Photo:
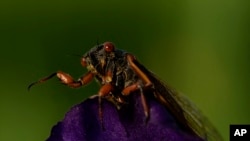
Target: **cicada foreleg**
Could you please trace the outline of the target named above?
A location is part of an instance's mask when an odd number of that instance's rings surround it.
[[[53,73],[50,75],[37,81],[32,83],[28,86],[28,90],[33,86],[37,84],[42,83],[56,76],[62,83],[68,86],[73,88],[77,88],[81,86],[83,86],[87,84],[93,79],[94,75],[92,72],[89,72],[85,74],[85,75],[81,77],[76,81],[74,80],[72,76],[64,72],[60,71]]]

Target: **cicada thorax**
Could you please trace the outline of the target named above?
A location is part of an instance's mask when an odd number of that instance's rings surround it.
[[[128,86],[133,84],[134,83],[138,80],[138,77],[137,76],[129,66],[126,60],[122,59],[110,59],[110,61],[107,57],[106,61],[106,65],[104,67],[100,68],[96,68],[96,72],[98,72],[96,76],[97,79],[101,85],[104,85],[108,83],[112,85],[113,89],[110,93],[110,94],[117,105],[121,105],[127,103],[126,96],[122,95],[122,90]]]
[[[103,97],[115,104],[115,106],[119,109],[125,104],[129,103],[128,96],[124,95],[123,95],[122,91],[127,87],[134,84],[140,82],[143,86],[143,83],[136,74],[131,67],[126,58],[127,53],[126,53],[122,51],[118,50],[114,53],[115,57],[106,56],[105,59],[104,59],[99,56],[98,57],[99,61],[101,60],[105,60],[103,64],[105,65],[99,65],[102,63],[90,64],[91,66],[95,66],[93,70],[96,74],[95,76],[97,80],[101,85],[110,84],[113,86],[112,91],[110,91],[109,95]]]

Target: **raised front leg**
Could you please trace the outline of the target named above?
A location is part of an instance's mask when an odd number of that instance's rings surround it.
[[[76,81],[74,80],[72,76],[64,72],[60,71],[59,71],[55,73],[53,73],[50,75],[37,81],[32,83],[28,86],[28,90],[33,86],[37,84],[42,83],[56,76],[62,83],[68,86],[73,88],[77,88],[81,86],[83,86],[90,82],[93,79],[94,75],[93,73],[89,72],[85,74],[85,75],[81,77]]]

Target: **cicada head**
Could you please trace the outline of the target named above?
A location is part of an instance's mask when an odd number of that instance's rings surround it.
[[[104,75],[108,62],[113,61],[115,57],[115,52],[116,50],[114,44],[110,42],[106,42],[104,43],[96,46],[92,48],[86,53],[85,53],[81,59],[81,63],[82,65],[87,67],[87,69],[93,73],[98,74]]]

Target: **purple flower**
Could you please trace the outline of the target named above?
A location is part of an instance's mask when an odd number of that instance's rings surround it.
[[[148,122],[146,124],[143,108],[141,103],[141,99],[139,94],[132,94],[130,103],[126,105],[119,110],[111,103],[104,99],[102,101],[103,119],[103,123],[105,130],[101,128],[99,116],[98,111],[98,98],[88,99],[81,103],[75,106],[66,114],[64,119],[52,128],[51,134],[47,141],[203,141],[199,137],[184,130],[179,126],[175,119],[163,105],[158,102],[153,98],[147,98],[147,102],[150,108],[150,117]]]

